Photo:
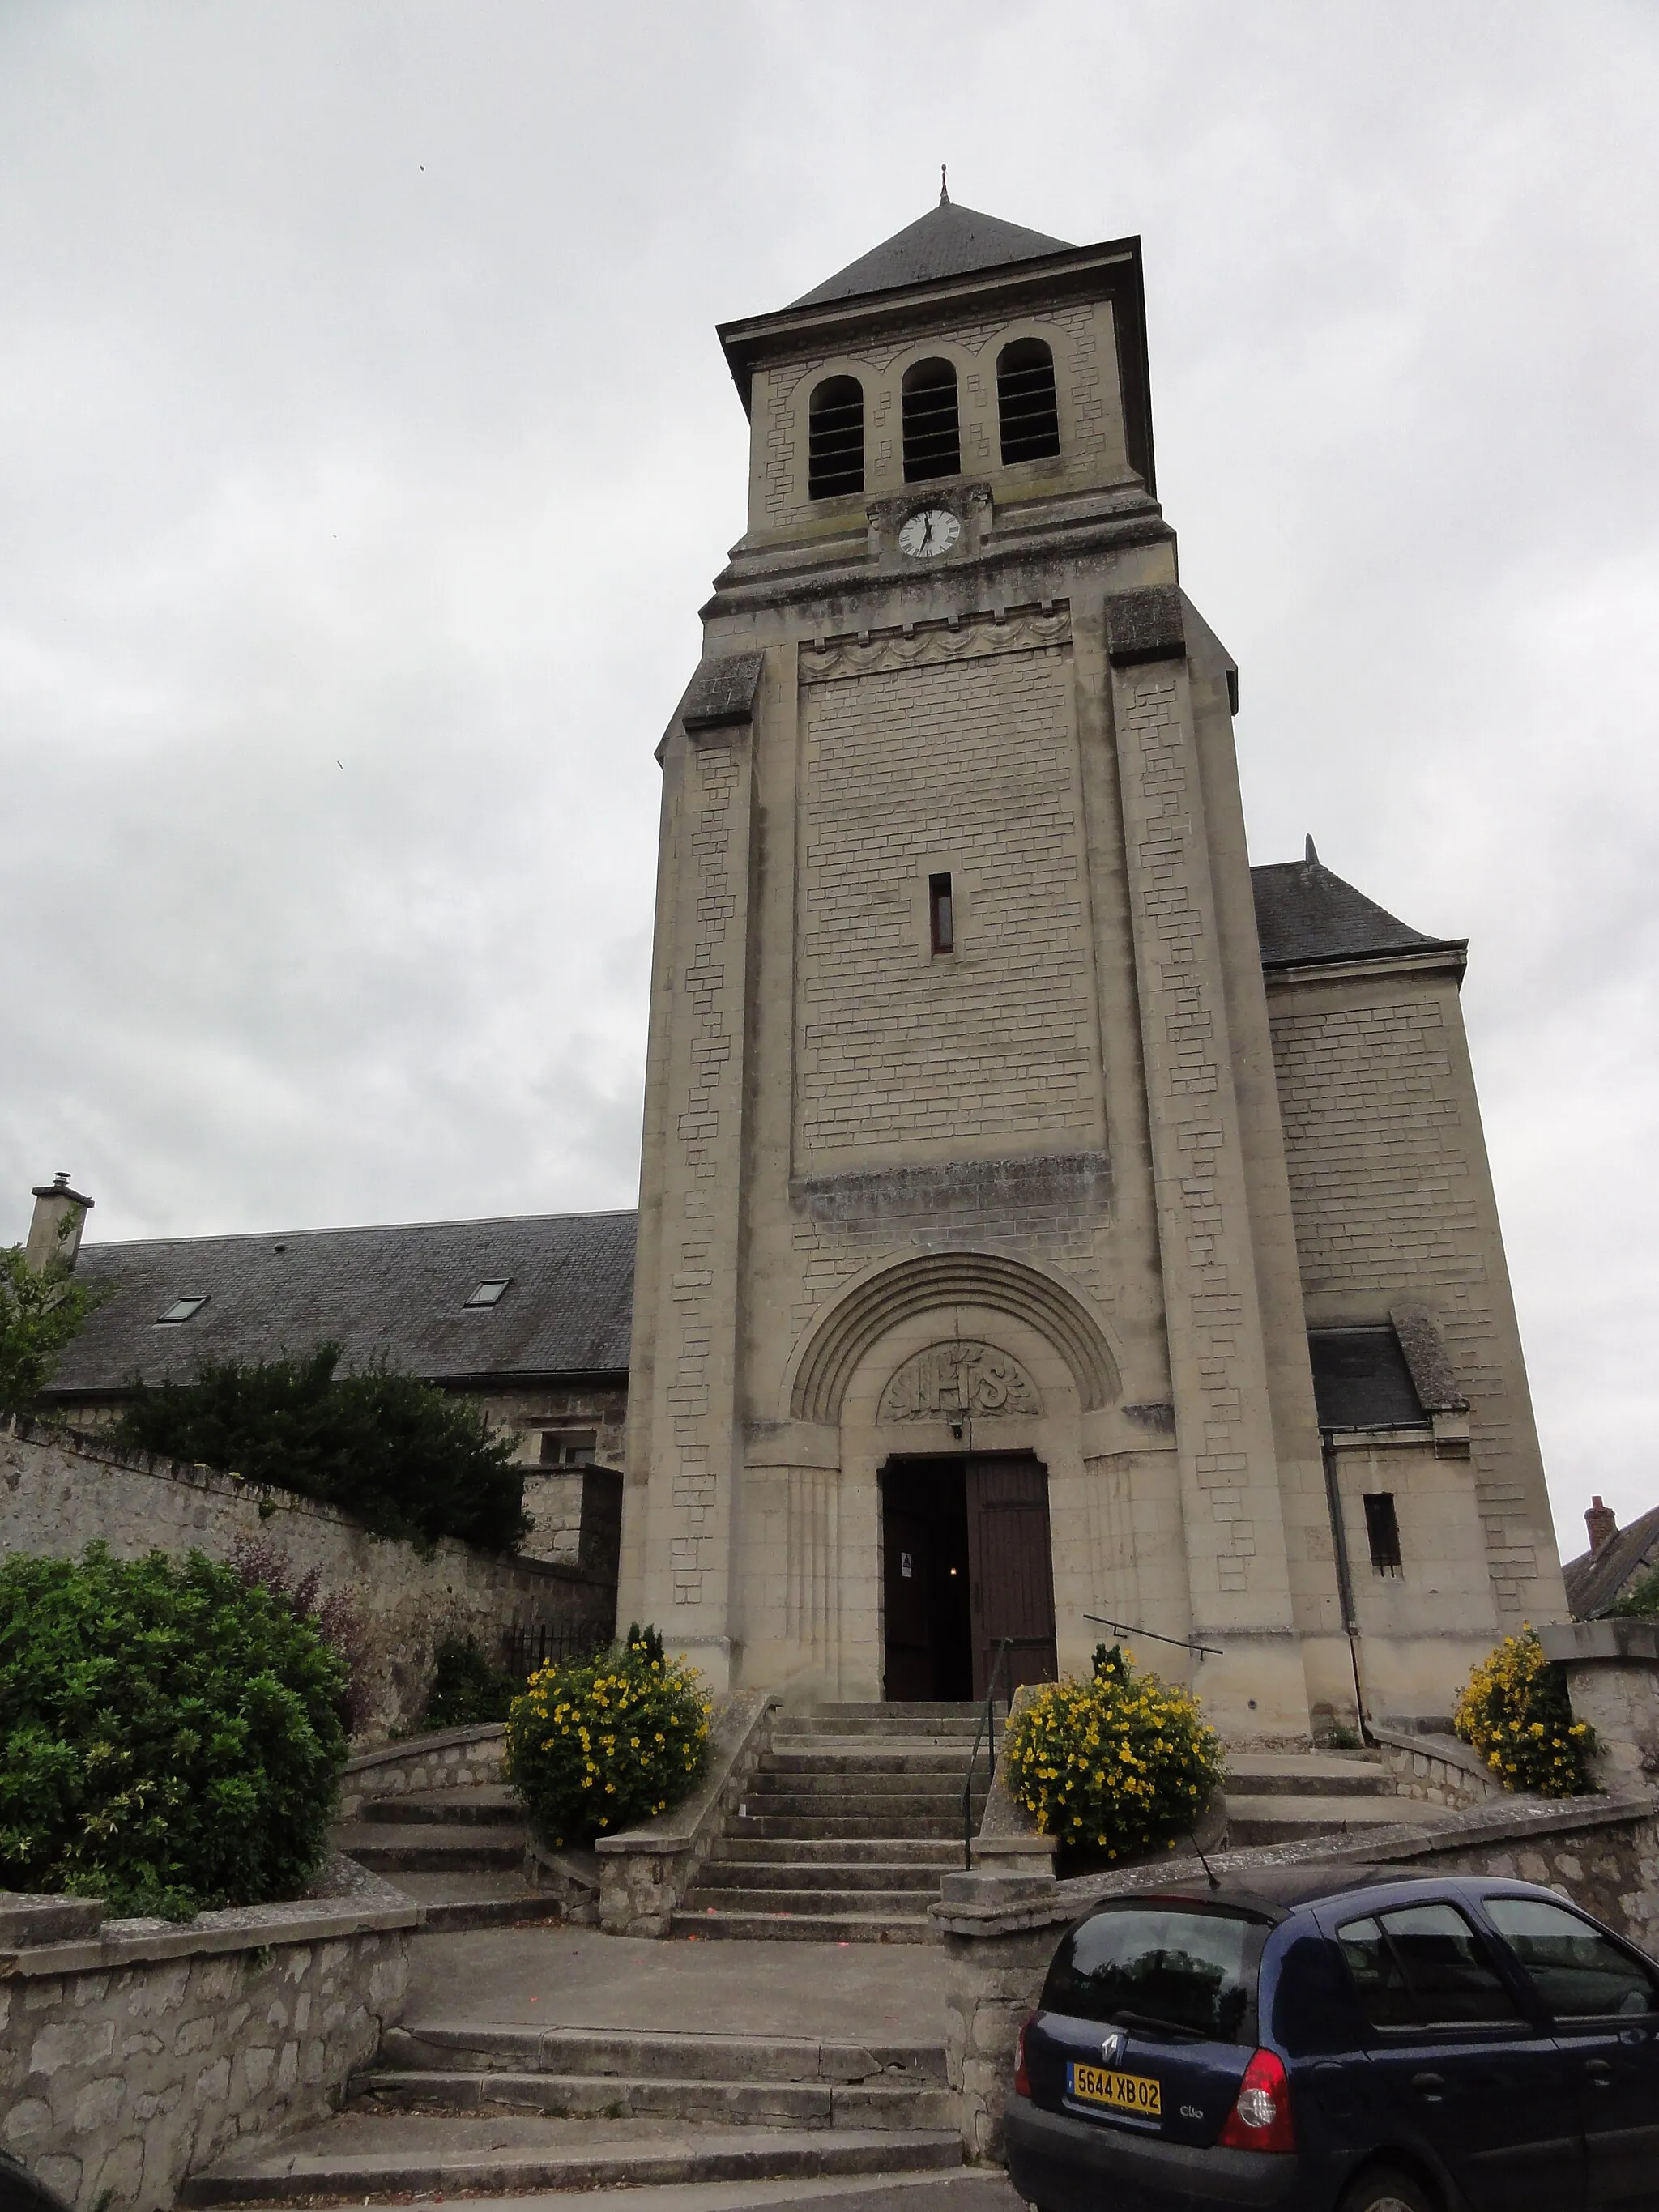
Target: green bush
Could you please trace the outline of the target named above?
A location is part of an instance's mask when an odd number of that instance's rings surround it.
[[[524,1692],[524,1681],[494,1666],[473,1640],[451,1638],[441,1642],[436,1656],[436,1669],[418,1727],[424,1731],[507,1721],[514,1699]]]
[[[1604,1617],[1620,1618],[1652,1618],[1659,1615],[1659,1568],[1650,1568],[1634,1579],[1624,1595],[1606,1608]]]
[[[1196,1699],[1152,1676],[1136,1676],[1128,1656],[1115,1648],[1097,1653],[1094,1675],[1086,1681],[1070,1678],[1037,1688],[1009,1723],[1004,1751],[1012,1796],[1033,1815],[1040,1832],[1057,1837],[1061,1846],[1116,1858],[1138,1850],[1169,1846],[1191,1830],[1224,1777],[1219,1737],[1200,1717]]]
[[[142,1385],[114,1427],[120,1444],[238,1474],[248,1481],[284,1488],[336,1505],[376,1534],[423,1545],[447,1534],[489,1550],[512,1551],[531,1527],[522,1508],[522,1472],[513,1464],[516,1438],[492,1437],[480,1412],[414,1376],[380,1365],[337,1376],[341,1346],[326,1342],[301,1358],[205,1364],[191,1382]]]
[[[669,1809],[693,1787],[706,1764],[709,1704],[695,1668],[667,1660],[654,1629],[631,1626],[624,1640],[589,1659],[550,1664],[532,1674],[524,1694],[514,1703],[507,1723],[507,1775],[526,1802],[532,1826],[543,1841],[555,1846],[588,1846],[601,1832],[613,1832]]]
[[[89,1286],[75,1281],[65,1267],[57,1263],[38,1274],[27,1265],[21,1246],[0,1249],[0,1414],[27,1413],[47,1381],[63,1348],[77,1332],[99,1298]]]
[[[195,1552],[177,1561],[159,1552],[125,1563],[94,1544],[80,1562],[17,1555],[0,1565],[0,1887],[104,1897],[113,1913],[186,1917],[198,1910],[256,1904],[301,1894],[322,1863],[347,1744],[338,1708],[348,1690],[346,1667],[283,1600]]]
[[[1573,1719],[1563,1668],[1547,1661],[1535,1632],[1527,1625],[1519,1635],[1509,1637],[1473,1670],[1454,1714],[1455,1733],[1480,1753],[1506,1789],[1559,1798],[1582,1794],[1595,1788],[1589,1765],[1596,1739],[1588,1725]]]

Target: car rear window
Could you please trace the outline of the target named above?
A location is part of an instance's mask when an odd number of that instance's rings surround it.
[[[1063,1940],[1051,1966],[1042,2000],[1046,2008],[1084,2020],[1144,2026],[1227,2043],[1252,2039],[1258,1964],[1267,1929],[1259,1921],[1224,1912],[1139,1906],[1102,1912],[1080,1923]]]
[[[1339,1927],[1336,1934],[1366,2018],[1372,2026],[1384,2028],[1510,2022],[1522,2017],[1505,1984],[1485,1954],[1471,1925],[1453,1906],[1443,1903],[1425,1903],[1358,1919]]]
[[[1488,1917],[1517,1956],[1552,2014],[1559,2019],[1650,2014],[1658,2008],[1653,1977],[1638,1960],[1566,1908],[1529,1898],[1493,1895],[1482,1900]]]

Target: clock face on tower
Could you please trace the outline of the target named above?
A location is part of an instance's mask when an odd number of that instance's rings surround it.
[[[913,559],[928,559],[947,553],[958,540],[961,526],[956,516],[946,508],[928,507],[911,514],[900,527],[897,542],[902,553]]]

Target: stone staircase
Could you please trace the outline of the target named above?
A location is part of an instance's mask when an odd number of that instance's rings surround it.
[[[560,1895],[540,1889],[525,1877],[525,1853],[531,1837],[521,1804],[511,1790],[499,1784],[411,1793],[368,1801],[357,1819],[336,1825],[334,1845],[426,1907],[428,1929],[471,1928],[560,1917]]]
[[[927,1908],[939,1896],[941,1875],[962,1865],[962,1792],[981,1709],[969,1703],[896,1702],[822,1705],[806,1715],[781,1715],[738,1819],[732,1820],[672,1922],[676,1936],[923,1943],[932,1939]],[[982,1750],[973,1811],[975,1829],[983,1802],[985,1762]]]
[[[836,2042],[808,2039],[457,2025],[387,2032],[374,2069],[352,2081],[343,2112],[262,2151],[250,2145],[186,2185],[184,2202],[198,2205],[296,2202],[337,2203],[387,2195],[588,2190],[675,2183],[893,2176],[958,2167],[962,2157],[956,2098],[945,2084],[945,2046]]]
[[[1369,1751],[1319,1751],[1310,1753],[1266,1754],[1237,1752],[1228,1753],[1227,1821],[1231,1844],[1237,1848],[1328,1836],[1352,1835],[1407,1821],[1417,1826],[1432,1825],[1448,1816],[1437,1808],[1395,1796],[1394,1778],[1378,1753]]]

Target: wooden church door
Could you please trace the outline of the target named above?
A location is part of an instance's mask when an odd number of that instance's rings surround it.
[[[1031,1455],[1019,1455],[966,1461],[967,1511],[972,1595],[974,1697],[987,1695],[1001,1638],[1012,1640],[1005,1680],[1011,1686],[1055,1680],[1056,1654],[1046,1468]]]

